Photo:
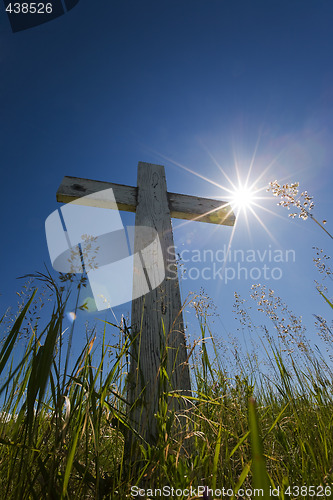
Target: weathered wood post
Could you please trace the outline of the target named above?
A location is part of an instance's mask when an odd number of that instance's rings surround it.
[[[182,311],[182,306],[177,273],[174,251],[174,245],[164,166],[144,163],[139,163],[137,182],[138,188],[135,227],[135,250],[142,248],[140,226],[150,227],[157,231],[162,249],[165,273],[164,281],[155,289],[143,296],[133,300],[131,325],[133,334],[138,336],[131,358],[130,373],[129,401],[133,406],[138,398],[138,403],[132,413],[132,418],[140,432],[150,443],[156,439],[157,425],[154,416],[158,411],[160,397],[163,390],[174,390],[181,396],[191,396],[191,387]],[[168,406],[176,411],[185,407],[184,400],[175,394]],[[165,365],[170,384],[166,381],[166,374],[161,372],[163,359],[166,355]],[[134,287],[136,286],[134,275]]]

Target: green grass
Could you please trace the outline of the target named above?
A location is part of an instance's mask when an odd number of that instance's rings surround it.
[[[2,499],[120,499],[131,498],[131,487],[139,486],[147,490],[169,486],[181,490],[202,485],[214,489],[233,489],[235,499],[238,493],[251,488],[263,489],[263,498],[275,498],[269,495],[269,488],[279,488],[278,498],[311,498],[309,492],[303,489],[302,494],[284,494],[288,487],[307,485],[323,488],[324,498],[330,498],[330,488],[333,484],[333,408],[332,373],[326,363],[306,345],[296,320],[287,328],[274,317],[277,341],[267,334],[262,335],[260,349],[265,352],[268,368],[253,356],[236,356],[236,366],[228,373],[227,360],[220,357],[204,314],[198,317],[201,335],[192,351],[191,364],[193,393],[190,411],[186,410],[183,421],[188,421],[187,431],[179,433],[178,415],[168,409],[169,394],[160,393],[160,409],[157,416],[158,437],[153,447],[143,442],[128,422],[125,384],[128,367],[129,333],[125,321],[120,328],[105,322],[100,332],[75,332],[86,337],[86,343],[76,361],[69,363],[72,332],[64,333],[63,319],[69,292],[65,286],[58,287],[49,275],[38,275],[52,292],[53,308],[45,325],[33,314],[42,292],[35,290],[13,320],[2,344],[0,359],[2,414],[0,421],[0,489]],[[25,342],[25,351],[19,361],[15,350],[27,325],[30,333]],[[277,303],[271,296],[264,311],[271,320],[271,308]],[[253,299],[259,301],[267,291],[255,289]],[[112,338],[118,330],[119,340],[116,346],[111,346],[108,339]],[[132,455],[126,444],[129,440],[137,446]],[[209,356],[207,347],[209,341],[215,356]],[[243,301],[238,309],[246,316]]]

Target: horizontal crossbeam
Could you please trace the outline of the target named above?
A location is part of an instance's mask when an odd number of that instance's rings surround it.
[[[78,204],[80,199],[90,194],[89,198],[81,202],[86,205],[115,209],[132,212],[136,212],[138,188],[114,183],[65,176],[57,192],[57,202],[68,203],[77,200]],[[183,219],[232,226],[235,224],[235,216],[229,204],[224,201],[168,192],[167,195],[169,204],[170,214],[172,218]],[[101,199],[96,196],[96,202],[92,195],[100,191],[104,190],[112,188],[116,204],[109,200],[107,200],[101,205]]]

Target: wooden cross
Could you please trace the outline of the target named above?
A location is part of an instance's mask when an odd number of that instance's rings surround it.
[[[233,226],[235,222],[235,217],[228,203],[221,201],[167,192],[164,166],[140,162],[138,166],[137,187],[65,176],[57,192],[57,201],[65,203],[73,202],[78,198],[90,195],[87,204],[100,207],[100,199],[94,200],[93,193],[112,188],[116,203],[110,201],[102,206],[108,208],[136,212],[135,227],[151,227],[157,231],[162,249],[165,268],[165,277],[160,286],[145,295],[132,301],[132,310],[131,325],[133,334],[138,334],[137,339],[133,346],[130,365],[128,397],[132,409],[131,416],[133,426],[150,442],[154,442],[157,430],[154,415],[158,411],[161,375],[160,371],[163,361],[170,383],[168,388],[185,397],[191,394],[191,388],[182,312],[182,306],[178,279],[173,279],[177,274],[175,256],[167,250],[174,247],[171,218],[177,218]],[[176,410],[184,409],[184,398],[173,397],[171,407]]]

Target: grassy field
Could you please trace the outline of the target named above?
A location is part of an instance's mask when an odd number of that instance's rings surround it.
[[[290,313],[284,321],[279,320],[279,307],[284,307],[270,290],[257,286],[252,288],[252,298],[273,322],[278,340],[274,342],[267,331],[263,331],[261,349],[267,362],[263,370],[255,355],[243,356],[235,349],[233,373],[229,373],[211,336],[205,312],[196,304],[201,335],[192,351],[191,366],[193,394],[185,414],[189,430],[181,432],[175,423],[179,416],[168,410],[169,394],[160,394],[160,409],[157,415],[159,434],[154,446],[144,443],[128,423],[125,380],[128,367],[129,332],[125,323],[119,327],[106,323],[99,334],[102,340],[98,347],[95,332],[87,336],[86,344],[74,364],[68,362],[72,332],[63,333],[63,318],[71,284],[58,286],[49,275],[39,275],[39,290],[35,290],[8,325],[8,317],[4,316],[1,321],[7,324],[7,332],[1,345],[0,361],[2,409],[0,427],[0,489],[5,499],[78,498],[159,498],[150,490],[159,489],[167,495],[179,489],[177,498],[195,498],[203,495],[202,485],[213,490],[208,498],[273,498],[310,498],[314,496],[330,499],[333,485],[333,414],[332,373],[326,362],[311,350],[295,317]],[[38,315],[43,299],[45,286],[52,291],[52,310],[48,323],[42,326]],[[248,321],[244,301],[236,295],[235,309],[244,324]],[[25,350],[20,361],[12,356],[19,342],[25,342]],[[328,346],[332,341],[331,332],[326,324],[321,324]],[[137,446],[133,455],[124,444],[130,437]],[[117,329],[117,345],[109,345],[109,340]],[[213,347],[214,356],[208,356],[208,341]],[[141,497],[137,486],[143,489]]]
[[[259,285],[252,286],[250,299],[264,315],[271,328],[254,326],[244,299],[235,294],[235,312],[242,326],[257,335],[260,357],[254,352],[242,353],[237,344],[231,344],[231,359],[220,355],[220,347],[210,333],[204,297],[193,302],[197,314],[200,336],[189,348],[191,352],[190,364],[193,390],[181,415],[169,410],[172,394],[160,391],[159,410],[156,415],[158,435],[153,445],[145,442],[130,425],[126,395],[126,383],[132,335],[124,320],[118,325],[105,322],[100,330],[75,332],[87,341],[74,362],[70,354],[75,321],[71,330],[65,330],[63,323],[69,297],[76,294],[76,313],[84,280],[74,283],[73,275],[61,276],[59,284],[48,274],[38,274],[23,296],[18,311],[4,314],[1,320],[3,334],[0,351],[0,394],[2,407],[0,417],[0,485],[1,499],[41,499],[210,498],[275,498],[286,499],[331,498],[333,487],[333,411],[332,370],[325,360],[332,359],[332,333],[325,319],[318,317],[318,330],[328,349],[328,356],[323,357],[309,345],[302,323],[271,290]],[[315,262],[320,272],[329,272],[318,249]],[[333,306],[322,290],[317,290],[329,306]],[[282,187],[273,183],[279,196]],[[18,346],[24,346],[20,359]],[[181,429],[178,421],[187,423]]]

